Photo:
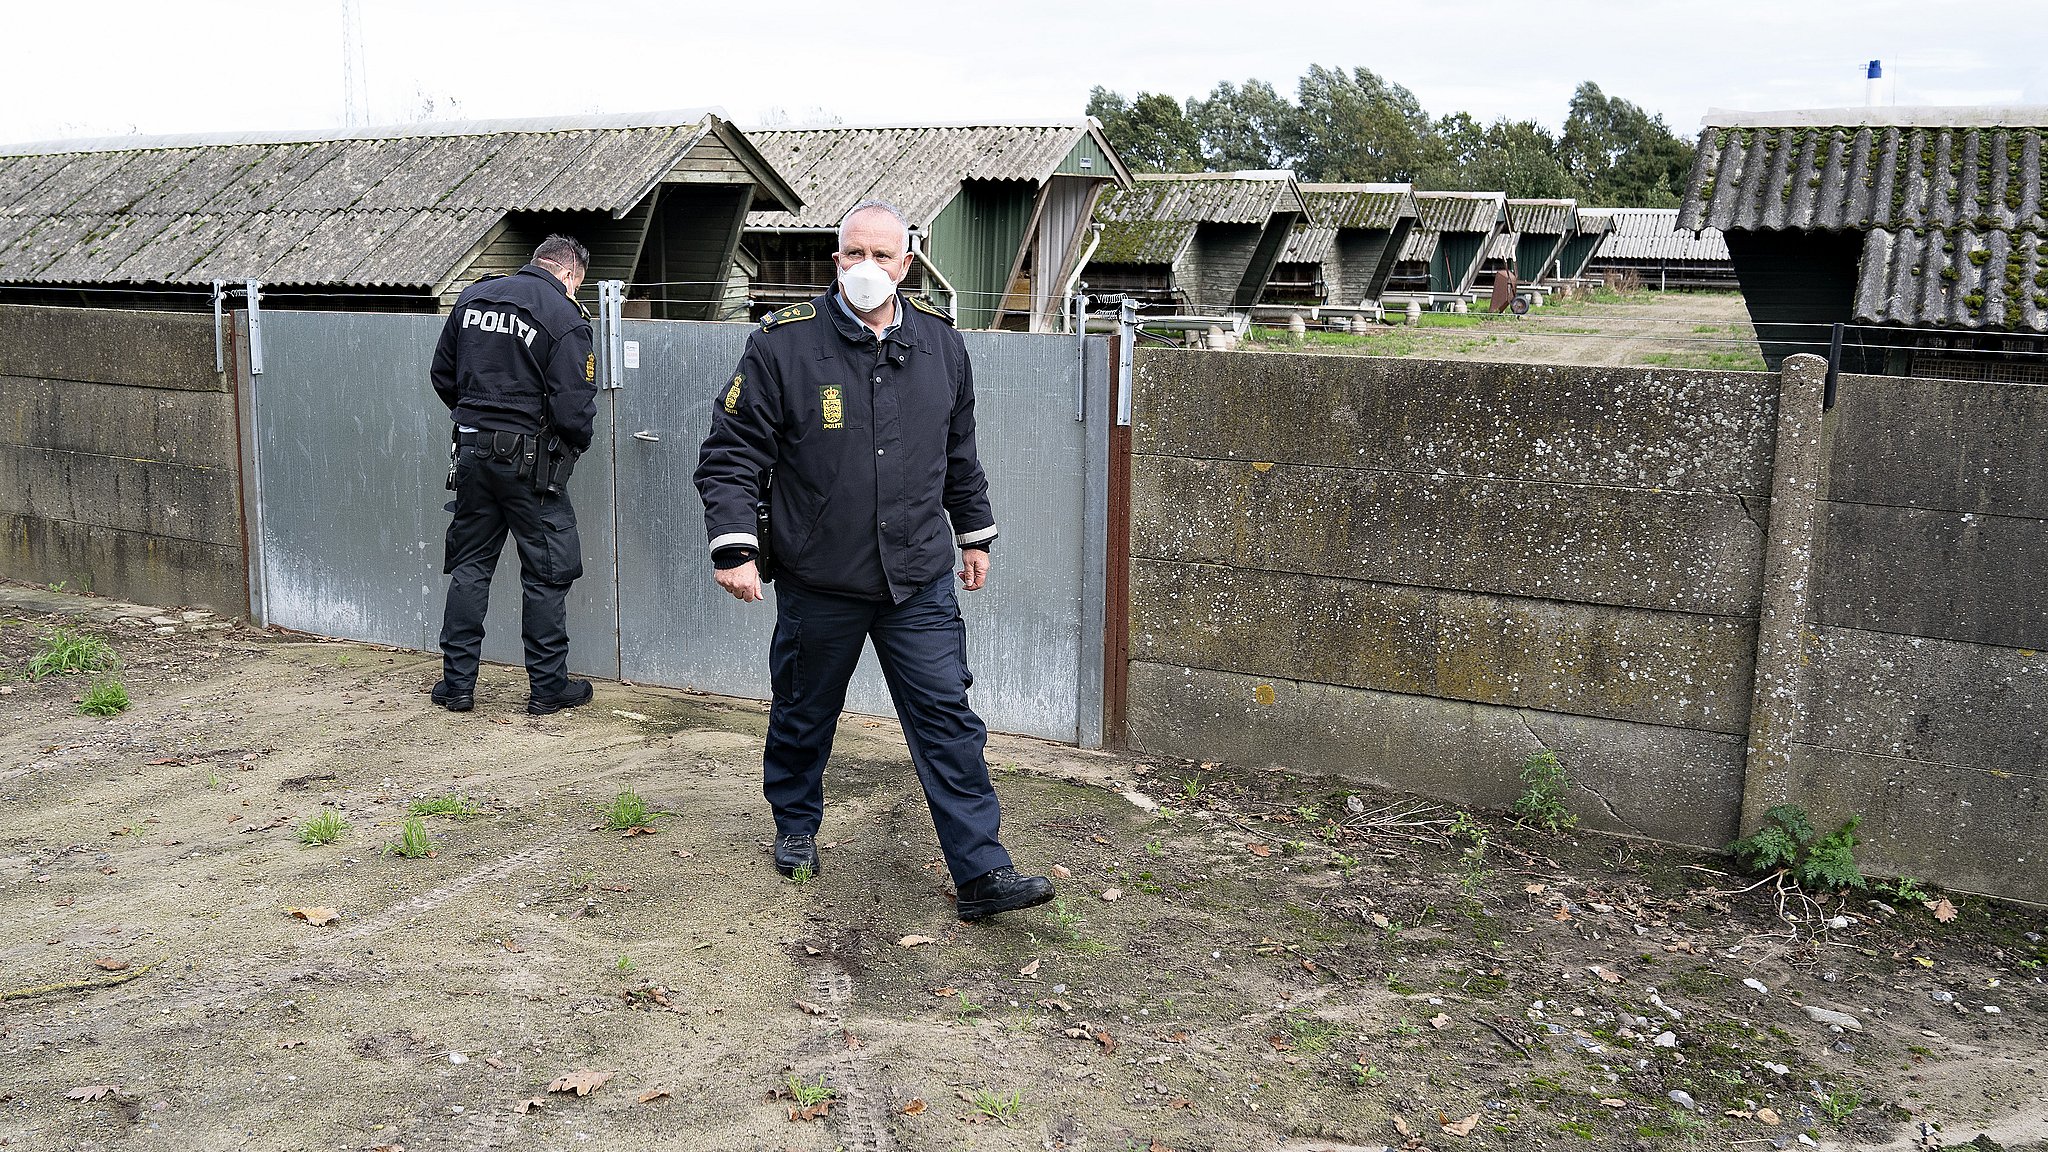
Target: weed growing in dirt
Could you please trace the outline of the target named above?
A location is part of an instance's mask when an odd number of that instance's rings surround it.
[[[51,635],[44,646],[28,663],[28,674],[30,681],[38,681],[50,675],[86,672],[107,672],[117,667],[117,657],[110,645],[99,639],[63,629],[57,629]]]
[[[1468,842],[1459,859],[1460,872],[1459,885],[1466,895],[1473,896],[1491,874],[1484,867],[1489,844],[1485,828],[1468,813],[1460,811],[1446,834],[1455,842],[1462,837]]]
[[[800,864],[792,870],[789,879],[792,885],[800,890],[806,888],[815,877],[814,869],[808,864]]]
[[[1064,897],[1056,897],[1047,919],[1072,940],[1079,940],[1079,928],[1083,920],[1082,916],[1070,906]]]
[[[1182,779],[1182,790],[1185,798],[1191,801],[1198,799],[1203,789],[1203,785],[1199,774]]]
[[[1327,1050],[1340,1034],[1341,1030],[1337,1024],[1317,1018],[1306,1013],[1293,1013],[1286,1018],[1285,1027],[1291,1042],[1296,1050],[1303,1053],[1313,1053]]]
[[[985,1010],[985,1006],[973,1001],[965,992],[960,992],[956,998],[955,1017],[963,1021],[971,1017],[982,1015]]]
[[[207,773],[205,786],[209,790],[217,790],[222,786],[222,781],[213,765],[209,764],[207,768]]]
[[[401,828],[399,839],[384,848],[385,854],[410,859],[430,857],[435,854],[432,837],[427,833],[423,818],[415,816],[406,820]]]
[[[1375,1086],[1383,1082],[1387,1074],[1373,1065],[1365,1062],[1355,1062],[1352,1066],[1351,1071],[1356,1085],[1361,1088]]]
[[[602,812],[606,824],[611,830],[623,831],[638,827],[649,826],[654,813],[649,809],[644,800],[633,790],[629,788],[620,791]]]
[[[409,807],[410,814],[416,816],[442,816],[459,819],[475,818],[484,815],[483,807],[471,799],[450,794],[434,798],[414,800]]]
[[[1017,1119],[1022,1104],[1021,1093],[1014,1092],[1007,1096],[987,1088],[975,1089],[970,1102],[976,1111],[987,1118],[1007,1124]]]
[[[1420,1026],[1415,1024],[1406,1016],[1400,1018],[1393,1029],[1394,1033],[1401,1036],[1411,1036],[1420,1034],[1421,1030]]]
[[[297,829],[298,840],[307,845],[326,845],[335,842],[350,825],[348,821],[332,810],[324,809]]]
[[[620,955],[614,965],[614,973],[622,976],[634,973],[637,969],[637,964],[630,956]]]
[[[821,1075],[814,1083],[803,1080],[793,1071],[786,1077],[785,1088],[790,1098],[800,1107],[809,1107],[837,1096],[836,1090],[827,1085]]]
[[[1569,786],[1567,774],[1554,752],[1547,750],[1527,758],[1519,776],[1527,789],[1513,804],[1516,822],[1525,828],[1540,828],[1553,834],[1575,827],[1578,819],[1569,812],[1564,802]]]
[[[1860,1095],[1853,1093],[1824,1093],[1817,1096],[1817,1107],[1829,1123],[1837,1127],[1842,1127],[1851,1115],[1861,1107],[1862,1103]]]
[[[1168,853],[1162,839],[1155,839],[1145,844],[1145,849],[1148,854],[1155,857],[1163,857]]]
[[[1841,828],[1825,837],[1818,837],[1805,811],[1797,805],[1781,804],[1767,810],[1767,824],[1755,834],[1731,843],[1726,850],[1744,867],[1755,874],[1783,872],[1802,888],[1821,890],[1864,887],[1866,882],[1853,858],[1861,816],[1852,816]]]
[[[1920,886],[1914,878],[1907,876],[1900,876],[1884,887],[1897,899],[1909,903],[1919,903],[1932,898],[1928,892]]]
[[[85,694],[80,703],[79,710],[82,714],[104,717],[110,717],[125,711],[131,704],[129,693],[118,679],[106,678],[95,683]]]

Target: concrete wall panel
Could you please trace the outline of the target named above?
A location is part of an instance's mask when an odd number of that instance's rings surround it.
[[[2048,794],[2038,761],[2022,772],[1886,757],[1802,745],[1798,759],[1797,796],[1822,832],[1831,831],[1851,814],[1864,816],[1856,858],[1864,871],[1932,879],[1943,886],[2048,904]]]
[[[1853,376],[1839,380],[1832,458],[1829,462],[1829,496],[1834,499],[1861,503],[2048,519],[2048,389],[1978,381],[1914,380]]]
[[[228,392],[228,381],[215,371],[212,315],[81,308],[77,309],[0,305],[0,375],[97,382],[141,387]]]
[[[2048,765],[2048,655],[2035,651],[1847,629],[1821,628],[1812,651],[1810,696],[1820,703],[1806,721],[1802,738],[1808,743],[1878,757],[1979,765]]]
[[[1133,461],[1133,553],[1142,556],[1601,604],[1753,617],[1758,609],[1766,501],[1756,496],[1467,479],[1462,477],[1148,456]]]
[[[1754,623],[1746,620],[1583,605],[1215,566],[1174,564],[1140,559],[1132,563],[1132,658],[1339,685],[1741,734],[1747,730]]]
[[[2048,520],[1835,502],[1829,503],[1814,619],[1821,624],[2023,648],[2048,648],[2048,582],[2041,579],[2048,556]]]
[[[194,467],[0,445],[0,511],[95,527],[103,527],[173,539],[239,547],[241,542],[236,475],[229,469]]]
[[[1251,765],[1283,765],[1474,806],[1505,807],[1524,789],[1517,775],[1526,757],[1549,747],[1569,765],[1573,787],[1568,803],[1586,827],[1646,836],[1716,850],[1734,837],[1739,807],[1743,753],[1741,737],[1234,673],[1135,661],[1131,664],[1131,722],[1142,752]]]
[[[6,535],[0,546],[0,571],[11,579],[34,584],[62,584],[68,588],[157,606],[194,605],[233,615],[246,611],[246,571],[242,549],[2,512],[0,524]]]
[[[1767,494],[1777,382],[1775,375],[1297,355],[1250,355],[1148,348],[1139,356],[1133,451],[1145,454],[1383,469],[1564,483]]]
[[[233,467],[236,459],[233,399],[228,394],[0,376],[0,443],[153,461]]]

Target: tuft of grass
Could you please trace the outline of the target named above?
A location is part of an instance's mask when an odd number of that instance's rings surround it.
[[[442,816],[459,819],[469,819],[484,815],[483,807],[471,799],[450,794],[443,796],[412,801],[409,807],[410,814],[414,816]]]
[[[1862,1100],[1857,1093],[1826,1093],[1817,1097],[1818,1108],[1829,1123],[1836,1127],[1842,1127],[1852,1114],[1862,1106]]]
[[[1191,801],[1198,799],[1203,789],[1203,784],[1199,774],[1183,779],[1182,788],[1185,798]]]
[[[970,1102],[977,1112],[990,1119],[1007,1124],[1017,1119],[1022,1103],[1021,1092],[1012,1092],[1007,1097],[990,1088],[978,1088],[972,1095]]]
[[[81,700],[79,710],[82,714],[104,717],[110,717],[125,711],[131,704],[129,693],[119,680],[109,677],[96,682]]]
[[[335,842],[350,826],[349,822],[331,809],[322,809],[318,814],[301,825],[297,831],[298,840],[307,845],[326,845]]]
[[[1303,1053],[1313,1053],[1327,1050],[1340,1034],[1341,1028],[1335,1023],[1317,1018],[1306,1013],[1293,1013],[1286,1018],[1284,1026],[1296,1050]]]
[[[1079,941],[1079,927],[1083,922],[1083,917],[1069,905],[1065,897],[1056,897],[1047,919],[1072,940]]]
[[[1359,1060],[1353,1064],[1351,1070],[1355,1084],[1359,1087],[1369,1087],[1378,1085],[1386,1079],[1387,1074],[1373,1065]]]
[[[802,864],[793,869],[789,879],[791,884],[800,890],[808,886],[815,877],[813,868],[808,864]]]
[[[48,676],[58,674],[110,672],[118,666],[117,654],[104,640],[61,628],[52,633],[41,650],[28,663],[28,676],[31,681],[39,681]]]
[[[385,854],[410,859],[430,857],[435,854],[432,837],[427,832],[423,818],[415,816],[406,820],[401,828],[399,839],[384,848]]]
[[[614,965],[614,973],[622,976],[634,973],[637,969],[637,963],[629,956],[620,954]]]
[[[815,1082],[802,1080],[796,1073],[792,1072],[786,1077],[785,1088],[790,1098],[800,1107],[808,1107],[837,1096],[837,1091],[826,1084],[821,1075]]]
[[[965,992],[961,992],[956,996],[955,1017],[964,1021],[970,1017],[982,1015],[985,1011],[985,1006],[971,1000]]]
[[[654,813],[649,809],[645,801],[633,790],[628,788],[620,791],[602,811],[606,826],[613,830],[623,831],[638,827],[649,826]]]

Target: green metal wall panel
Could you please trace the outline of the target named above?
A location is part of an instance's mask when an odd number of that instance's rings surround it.
[[[1061,174],[1114,179],[1114,167],[1092,136],[1083,136],[1055,169],[1056,173]]]
[[[966,181],[959,195],[932,221],[928,250],[933,262],[957,291],[957,323],[962,329],[990,327],[1007,286],[1006,279],[1025,240],[1039,189],[1036,184],[1024,181]]]
[[[1583,275],[1586,266],[1602,240],[1608,234],[1603,233],[1576,233],[1566,241],[1560,253],[1558,275],[1565,279],[1572,279]]]

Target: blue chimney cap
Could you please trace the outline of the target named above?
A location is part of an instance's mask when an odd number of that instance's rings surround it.
[[[1874,59],[1869,61],[1868,65],[1867,76],[1868,79],[1882,79],[1881,61]]]

